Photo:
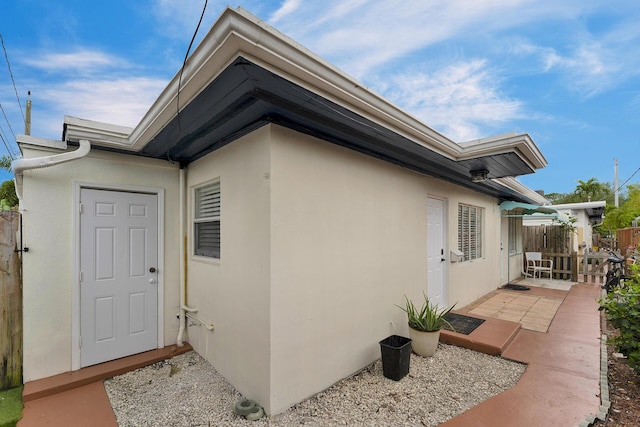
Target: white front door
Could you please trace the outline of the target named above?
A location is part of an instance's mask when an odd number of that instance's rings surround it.
[[[84,367],[157,348],[158,320],[158,204],[157,195],[88,189],[82,189],[80,195],[82,208],[80,218],[80,346],[80,366]]]
[[[427,252],[427,295],[431,302],[439,304],[442,308],[445,304],[445,263],[446,257],[444,252],[445,248],[444,207],[444,200],[428,197]]]

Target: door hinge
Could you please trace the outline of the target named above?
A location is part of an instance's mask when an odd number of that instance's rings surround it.
[[[79,213],[82,214],[83,214],[83,204],[81,203],[79,203]]]
[[[79,347],[82,348],[82,338],[80,335],[79,340]]]
[[[83,273],[81,270],[79,273],[79,282],[82,283],[83,281]]]

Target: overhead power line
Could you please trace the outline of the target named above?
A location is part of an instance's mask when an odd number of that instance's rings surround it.
[[[25,117],[21,102],[19,97],[14,78],[10,64],[9,58],[6,49],[2,35],[1,33],[0,36],[0,42],[2,46],[3,50],[10,76],[13,86],[17,101],[22,115],[23,123],[25,122]]]
[[[0,133],[0,139],[1,139],[4,146],[9,156],[13,161],[14,159],[14,157],[10,149],[9,148],[7,143],[4,137]]]
[[[178,82],[178,86],[176,96],[176,115],[178,127],[178,133],[181,134],[180,109],[180,94],[182,79],[183,74],[190,51],[196,37],[201,24],[208,4],[208,0],[205,0],[202,10],[201,15],[192,37],[186,52],[180,72]]]
[[[640,170],[640,168],[638,168],[631,176],[620,185],[619,184],[619,188],[623,188],[627,182],[629,182]]]
[[[2,111],[2,113],[12,134],[15,140],[16,137],[14,132],[9,121],[9,120],[1,103],[0,104],[0,111]]]
[[[0,135],[4,137],[6,140],[7,138],[7,136],[2,126],[0,124]]]

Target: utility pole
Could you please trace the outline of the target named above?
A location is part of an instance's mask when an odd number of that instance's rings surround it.
[[[619,201],[618,174],[618,161],[615,157],[614,160],[614,205],[617,209],[619,206]]]
[[[26,102],[25,124],[25,135],[30,135],[31,129],[31,116],[32,102],[30,98],[30,91],[28,91],[28,98]]]

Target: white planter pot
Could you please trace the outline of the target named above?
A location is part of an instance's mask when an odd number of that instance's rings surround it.
[[[410,327],[409,330],[409,334],[412,341],[412,350],[417,354],[424,357],[431,357],[435,352],[439,343],[440,330],[432,332],[419,331]]]

